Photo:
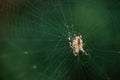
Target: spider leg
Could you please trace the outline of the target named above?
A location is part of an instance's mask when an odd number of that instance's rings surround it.
[[[74,55],[77,56],[79,55],[73,50]]]
[[[82,38],[82,35],[80,35],[80,38]]]
[[[88,55],[86,51],[81,47],[80,50],[86,55]]]

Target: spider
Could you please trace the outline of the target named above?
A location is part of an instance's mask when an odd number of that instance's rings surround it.
[[[73,36],[75,37],[71,40],[70,34],[68,38],[71,49],[72,47],[73,53],[76,57],[77,56],[80,54],[81,51],[84,55],[88,55],[84,49],[83,48],[83,43],[82,36],[81,35],[77,36]]]

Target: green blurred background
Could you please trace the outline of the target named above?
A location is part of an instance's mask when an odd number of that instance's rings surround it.
[[[0,80],[120,80],[120,23],[120,1],[118,0],[61,0],[0,0]],[[72,34],[76,33],[76,34],[80,33],[82,35],[84,43],[84,49],[88,52],[89,56],[80,55],[77,57],[74,56],[67,40],[69,31]],[[65,27],[67,24],[68,28]]]

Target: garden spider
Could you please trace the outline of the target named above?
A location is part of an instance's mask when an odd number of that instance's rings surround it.
[[[72,49],[75,56],[78,56],[80,53],[81,51],[84,55],[88,55],[84,49],[83,48],[83,43],[82,36],[81,35],[77,36],[74,36],[72,40],[70,35],[69,36],[68,38],[70,46]],[[70,34],[70,32],[68,33]]]

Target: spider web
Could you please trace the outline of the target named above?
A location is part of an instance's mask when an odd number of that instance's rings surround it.
[[[1,80],[9,80],[7,79],[16,80],[59,80],[105,80],[119,80],[118,74],[120,73],[120,66],[119,62],[120,50],[119,44],[120,46],[119,38],[120,40],[119,33],[119,12],[113,11],[115,6],[114,4],[110,9],[106,8],[111,6],[103,4],[107,2],[100,1],[102,2],[96,0],[92,2],[88,0],[45,0],[47,1],[41,0],[35,0],[37,1],[30,0],[26,0],[18,3],[15,2],[15,4],[8,2],[6,6],[12,6],[8,10],[7,14],[5,18],[1,23],[0,32],[0,43],[1,43],[0,47],[1,77],[0,75]],[[76,34],[81,34],[83,38],[84,45],[84,49],[86,50],[89,55],[88,56],[80,55],[77,57],[74,56],[69,44],[68,39],[69,31],[73,37],[75,33]],[[3,12],[7,10],[4,6]]]

